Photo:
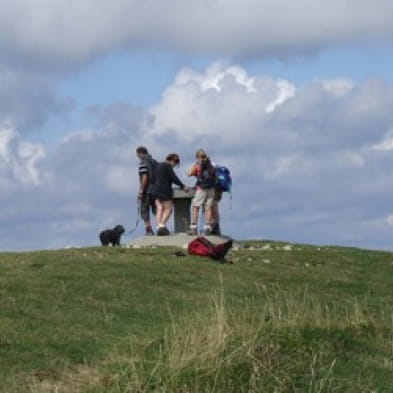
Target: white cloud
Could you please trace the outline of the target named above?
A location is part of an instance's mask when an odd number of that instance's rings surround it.
[[[226,67],[222,64],[218,62],[209,67],[204,76],[200,74],[190,71],[187,76],[187,71],[180,72],[178,77],[176,79],[177,85],[186,84],[192,82],[192,81],[199,82],[201,89],[204,91],[208,89],[214,89],[219,92],[222,90],[220,84],[226,76],[231,76],[239,86],[243,86],[248,93],[256,92],[254,84],[254,78],[250,77],[243,68],[234,66]]]
[[[393,150],[393,132],[389,132],[382,141],[374,145],[373,144],[373,149],[377,151],[388,151]]]
[[[321,80],[320,82],[322,87],[328,91],[330,93],[336,94],[338,96],[344,96],[350,92],[355,86],[354,82],[352,80],[341,78],[336,78],[338,79],[325,80]]]
[[[286,80],[282,80],[278,81],[277,86],[279,90],[277,98],[267,106],[266,105],[265,111],[269,113],[273,112],[276,108],[278,106],[282,104],[288,99],[294,96],[296,92],[296,88]]]
[[[38,168],[38,163],[45,158],[45,152],[43,146],[23,140],[12,126],[8,124],[3,124],[0,128],[0,171],[3,182],[9,182],[10,178],[14,180],[18,183],[37,185],[41,183],[46,174]]]
[[[276,80],[266,77],[251,77],[241,67],[227,66],[221,63],[214,63],[203,74],[187,69],[181,71],[173,84],[164,93],[162,102],[150,110],[154,118],[153,132],[158,135],[164,133],[169,129],[181,131],[181,137],[190,141],[197,137],[200,138],[205,136],[228,139],[231,143],[236,140],[240,140],[245,143],[243,131],[248,134],[251,144],[251,131],[260,134],[264,130],[256,130],[255,125],[247,131],[242,129],[249,126],[248,122],[263,123],[271,112],[295,95],[296,89],[294,85],[284,80]]]
[[[299,0],[295,2],[288,0],[201,0],[197,1],[169,0],[162,2],[151,0],[103,0],[99,2],[95,0],[74,1],[64,0],[37,0],[33,1],[17,0],[1,0],[0,29],[1,42],[0,49],[4,61],[15,57],[39,64],[59,64],[63,66],[84,61],[100,54],[120,48],[158,48],[222,56],[236,56],[255,57],[269,55],[287,56],[295,53],[308,52],[338,44],[393,38],[393,27],[391,20],[393,5],[390,0],[332,0],[328,2],[321,0]]]

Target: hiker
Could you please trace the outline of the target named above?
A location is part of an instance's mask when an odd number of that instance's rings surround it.
[[[169,235],[169,231],[166,226],[172,212],[173,184],[177,185],[186,192],[189,192],[189,188],[182,183],[175,173],[174,168],[180,165],[180,160],[179,155],[175,153],[172,153],[167,155],[165,162],[158,164],[155,175],[155,182],[153,188],[153,193],[155,198],[156,208],[157,232],[157,236],[165,236]]]
[[[152,157],[148,152],[147,147],[141,146],[136,149],[137,157],[141,160],[138,167],[139,181],[140,185],[139,187],[138,200],[141,218],[144,222],[145,226],[145,235],[150,236],[155,235],[151,225],[150,216],[150,212],[156,215],[156,206],[152,192],[155,179],[155,171],[158,163]]]
[[[192,202],[192,219],[188,234],[193,236],[198,235],[198,230],[199,212],[201,207],[204,207],[205,211],[205,220],[204,233],[207,235],[211,235],[212,229],[213,209],[215,193],[216,175],[215,169],[205,151],[201,149],[196,152],[197,162],[192,166],[188,173],[188,176],[195,176],[197,180],[196,185],[196,192]]]

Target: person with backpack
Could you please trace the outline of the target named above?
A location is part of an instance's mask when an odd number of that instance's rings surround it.
[[[192,166],[187,175],[196,177],[196,192],[192,202],[192,219],[188,234],[191,235],[198,235],[198,230],[199,212],[201,207],[205,207],[205,221],[204,232],[206,235],[210,235],[212,230],[212,208],[214,204],[216,177],[216,171],[205,151],[201,149],[196,152],[197,162]]]
[[[153,188],[153,193],[155,200],[157,213],[156,216],[158,226],[157,227],[157,236],[165,236],[170,235],[166,225],[172,213],[173,184],[177,185],[186,192],[189,192],[189,188],[182,183],[175,173],[174,168],[180,165],[180,159],[179,155],[175,153],[172,153],[167,155],[165,162],[158,164],[155,175],[155,182]]]
[[[145,226],[145,235],[150,236],[155,235],[151,225],[150,216],[150,212],[156,215],[156,207],[152,191],[153,191],[153,185],[155,181],[155,174],[157,163],[148,152],[147,147],[141,146],[136,149],[137,156],[140,160],[138,168],[139,180],[139,187],[138,200],[141,218],[144,222]]]

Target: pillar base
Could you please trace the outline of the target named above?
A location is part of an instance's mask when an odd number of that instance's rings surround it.
[[[174,232],[179,234],[185,232],[189,229],[190,223],[191,205],[191,201],[195,194],[195,190],[192,189],[187,193],[182,190],[178,189],[174,189],[173,201],[174,209]]]
[[[167,236],[145,236],[134,239],[128,244],[131,247],[139,248],[148,247],[177,247],[187,249],[189,243],[193,240],[199,236],[190,236],[184,233],[180,234],[175,234]],[[213,244],[217,244],[225,242],[232,238],[225,236],[207,236],[208,240],[212,242]]]

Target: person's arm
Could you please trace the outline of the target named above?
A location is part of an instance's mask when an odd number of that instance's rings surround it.
[[[149,179],[147,174],[144,174],[141,176],[140,185],[138,197],[141,198],[147,191],[148,186],[149,182]]]
[[[178,186],[182,189],[184,189],[186,187],[181,181],[176,174],[173,168],[171,166],[170,168],[170,178],[172,183],[177,185]]]

